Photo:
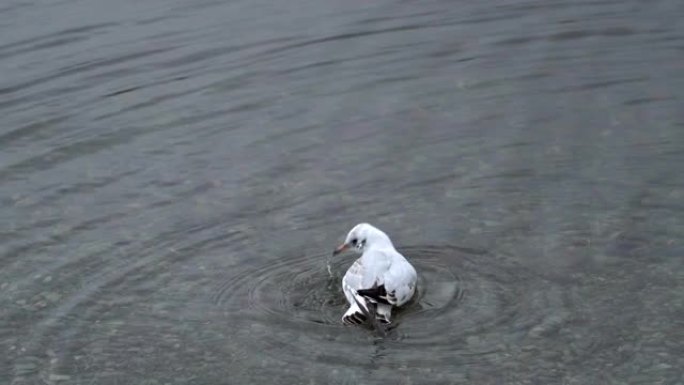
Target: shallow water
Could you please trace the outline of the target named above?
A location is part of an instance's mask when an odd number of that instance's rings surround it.
[[[55,2],[9,1],[0,6],[0,241],[0,383],[15,384],[401,384],[428,383],[499,384],[684,383],[684,109],[684,7],[680,1],[349,2],[91,1],[65,0]],[[353,255],[332,259],[332,277],[327,270],[328,256],[352,225],[366,220],[385,230],[420,272],[419,295],[397,318],[397,327],[383,339],[366,329],[345,327],[339,322],[346,305],[338,284]]]

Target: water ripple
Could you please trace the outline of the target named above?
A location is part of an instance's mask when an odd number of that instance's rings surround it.
[[[556,334],[562,327],[575,319],[570,310],[575,305],[571,297],[563,294],[564,289],[543,279],[503,258],[498,258],[484,251],[453,247],[417,246],[400,249],[415,264],[419,273],[417,298],[395,315],[395,327],[385,341],[386,347],[393,352],[391,361],[383,362],[384,367],[398,369],[410,361],[413,365],[448,366],[455,363],[482,360],[482,355],[509,354],[527,340]],[[215,290],[213,302],[225,311],[232,324],[242,324],[246,319],[250,330],[245,341],[237,343],[291,363],[315,360],[323,362],[331,360],[353,367],[365,367],[369,364],[367,347],[358,349],[353,346],[373,338],[373,332],[342,326],[339,320],[347,305],[340,289],[340,278],[350,261],[336,259],[332,265],[333,277],[326,272],[325,256],[300,256],[288,257],[241,272]],[[325,353],[317,351],[314,346],[327,345]],[[429,357],[419,353],[426,349],[430,350]],[[291,335],[299,335],[298,340],[292,342]]]

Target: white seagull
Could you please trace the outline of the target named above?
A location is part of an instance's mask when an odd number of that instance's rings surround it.
[[[415,293],[417,278],[416,270],[394,247],[389,237],[382,231],[368,223],[360,223],[351,229],[346,238],[344,243],[334,250],[333,256],[349,248],[354,248],[356,252],[362,254],[349,268],[342,280],[342,288],[350,306],[341,319],[344,324],[362,324],[366,322],[369,314],[369,304],[373,306],[378,320],[387,324],[391,322],[392,307],[398,307],[409,301]]]

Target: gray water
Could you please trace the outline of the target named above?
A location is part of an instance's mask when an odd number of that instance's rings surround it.
[[[0,384],[684,384],[684,3],[677,0],[649,1],[317,1],[63,0],[59,1],[9,0],[0,9]],[[396,328],[384,338],[368,330],[339,323],[346,303],[338,285],[353,255],[333,258],[331,276],[326,267],[330,253],[355,223],[369,221],[387,232],[420,272],[419,292],[414,302],[397,315]]]

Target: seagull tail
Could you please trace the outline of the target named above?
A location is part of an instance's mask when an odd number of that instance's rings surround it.
[[[355,293],[354,298],[354,302],[345,313],[342,318],[343,323],[347,324],[360,325],[367,323],[372,327],[380,331],[384,330],[383,325],[387,325],[391,323],[391,313],[392,309],[391,305],[376,303],[372,303],[367,299]]]
[[[377,304],[376,312],[377,318],[380,323],[389,324],[391,323],[391,313],[392,309],[391,305],[384,304],[380,303]]]

